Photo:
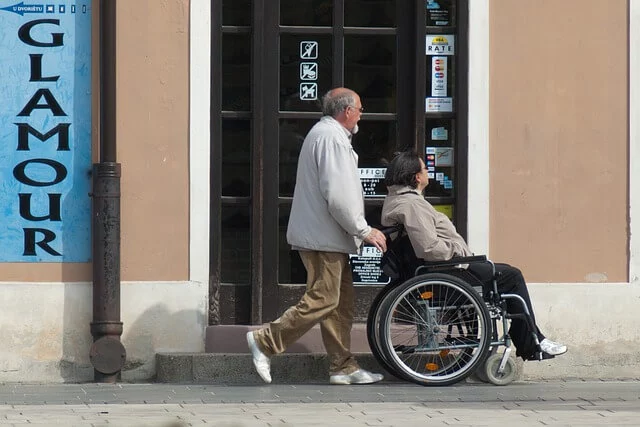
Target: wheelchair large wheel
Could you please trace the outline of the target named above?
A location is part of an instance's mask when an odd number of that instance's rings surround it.
[[[454,276],[445,274],[432,273],[413,278],[385,294],[380,304],[380,316],[378,336],[381,353],[391,367],[391,371],[401,377],[418,384],[429,386],[449,385],[463,380],[484,362],[489,350],[492,330],[489,312],[483,299],[471,286]]]

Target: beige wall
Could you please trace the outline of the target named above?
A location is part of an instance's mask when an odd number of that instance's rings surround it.
[[[188,280],[188,211],[189,193],[188,134],[189,47],[188,40],[189,5],[187,0],[138,0],[118,2],[118,134],[118,156],[122,164],[122,280]]]
[[[189,198],[188,125],[189,55],[188,42],[189,0],[137,0],[118,2],[118,71],[117,128],[118,160],[122,165],[122,232],[121,277],[123,281],[188,280]],[[50,263],[0,264],[0,280],[22,282],[91,281],[91,264],[54,264]],[[94,109],[98,108],[98,85],[94,84]],[[94,24],[98,22],[98,2],[93,2]],[[94,42],[94,72],[97,65],[96,59],[99,53]],[[94,111],[94,133],[98,131],[97,123],[98,111]],[[94,134],[94,160],[97,160],[97,148]]]
[[[623,0],[589,0],[543,0],[532,2],[505,0],[491,0],[490,5],[490,158],[491,165],[490,194],[490,252],[493,259],[512,263],[522,268],[528,281],[551,282],[627,281],[628,224],[627,220],[628,78],[627,50],[628,46],[627,1]]]

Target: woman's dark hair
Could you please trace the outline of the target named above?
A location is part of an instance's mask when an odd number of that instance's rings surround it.
[[[385,178],[385,185],[390,186],[394,185],[409,186],[413,188],[417,188],[416,174],[422,171],[422,166],[420,162],[420,157],[416,152],[408,151],[397,153],[387,167]]]

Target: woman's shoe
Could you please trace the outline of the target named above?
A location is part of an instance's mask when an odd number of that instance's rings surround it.
[[[557,356],[563,354],[567,352],[567,346],[560,343],[554,342],[546,338],[540,342],[540,347],[541,351],[548,354],[553,356]]]

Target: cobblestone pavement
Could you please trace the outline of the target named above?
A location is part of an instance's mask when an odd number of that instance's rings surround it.
[[[640,425],[640,380],[618,381],[521,382],[502,387],[483,384],[464,384],[447,387],[422,387],[404,383],[386,383],[363,386],[331,386],[326,384],[233,386],[212,385],[138,384],[45,384],[0,384],[0,425],[38,424],[72,426],[140,426],[179,427],[193,425],[209,425],[223,427],[277,426],[459,426],[541,426]]]

